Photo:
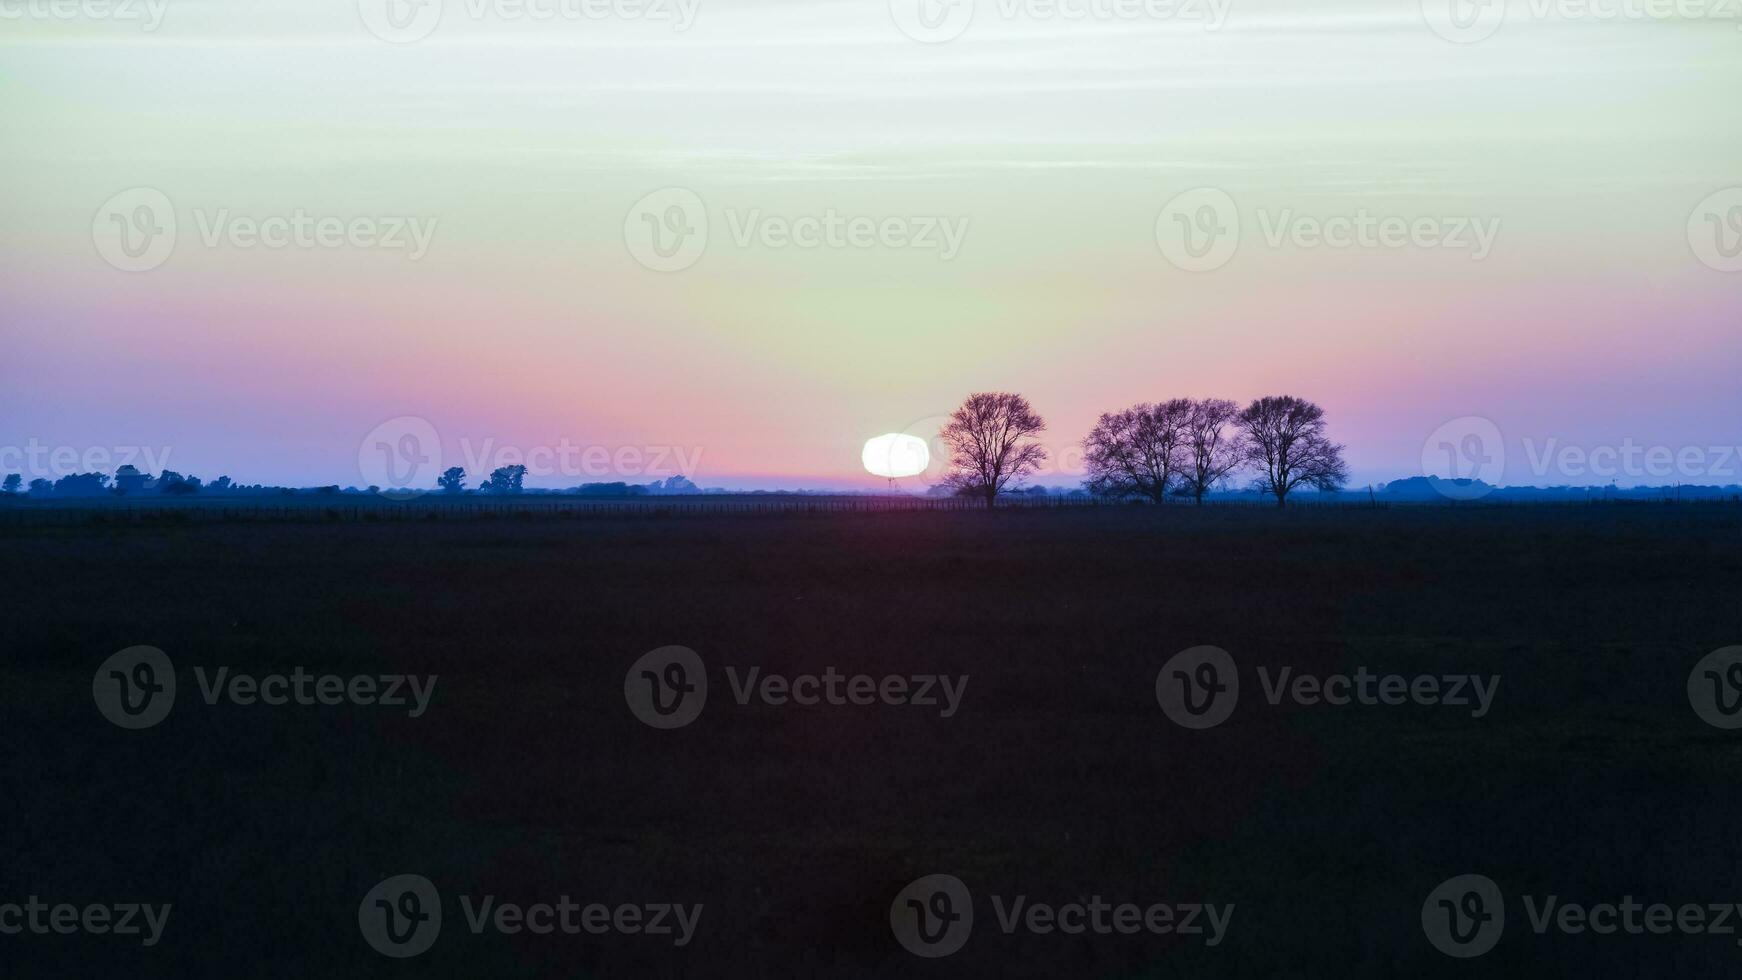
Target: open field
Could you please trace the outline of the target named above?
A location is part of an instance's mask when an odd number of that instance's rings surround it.
[[[7,752],[0,901],[173,902],[173,915],[155,948],[114,936],[0,936],[7,976],[713,976],[717,975],[1195,977],[1735,976],[1736,936],[1534,934],[1521,897],[1704,904],[1742,901],[1742,733],[1705,724],[1688,704],[1688,673],[1703,656],[1742,639],[1742,506],[1712,504],[1527,508],[1076,508],[947,513],[792,513],[770,518],[593,514],[587,519],[0,525]],[[472,935],[455,895],[519,902],[701,903],[705,910],[687,947],[651,935]],[[991,896],[1042,902],[1233,903],[1227,936],[1005,934]],[[195,671],[264,674],[438,675],[424,714],[382,705],[207,704]],[[1304,674],[1499,675],[1491,707],[1269,704],[1260,679],[1284,667]],[[738,704],[732,681],[754,666],[766,674],[967,675],[956,713],[920,705]],[[444,926],[433,950],[414,960],[384,959],[359,936],[358,903],[384,877],[424,874],[444,893]],[[1422,902],[1441,881],[1467,872],[1491,876],[1507,894],[1505,937],[1481,959],[1451,960],[1423,938]],[[923,961],[892,938],[888,909],[904,884],[933,872],[957,875],[975,895],[973,936],[955,956]],[[625,703],[625,675],[642,654],[674,643],[694,649],[708,667],[708,706],[690,726],[662,732],[640,722]],[[176,704],[160,725],[132,732],[107,722],[92,702],[93,671],[116,650],[158,646],[176,666]],[[1174,724],[1157,704],[1156,674],[1176,652],[1209,643],[1240,664],[1239,705],[1223,725],[1195,732]]]

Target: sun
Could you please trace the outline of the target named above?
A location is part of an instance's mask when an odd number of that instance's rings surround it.
[[[862,453],[862,461],[866,470],[873,475],[893,479],[916,476],[924,472],[930,464],[930,451],[926,441],[916,436],[899,433],[891,433],[872,438],[865,443]]]

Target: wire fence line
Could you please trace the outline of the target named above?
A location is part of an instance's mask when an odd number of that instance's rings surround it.
[[[721,515],[869,514],[915,512],[984,512],[983,499],[862,496],[783,496],[598,499],[535,496],[504,499],[449,498],[431,495],[404,501],[387,499],[205,500],[147,504],[125,500],[15,501],[0,505],[0,526],[66,526],[115,524],[254,522],[383,522],[610,517],[651,518]],[[1389,501],[1355,492],[1337,495],[1297,497],[1289,501],[1288,510],[1388,509],[1396,507],[1491,508],[1734,504],[1737,498],[1662,499],[1615,499],[1436,501]],[[1163,504],[1084,497],[1008,495],[999,499],[996,511],[1060,510],[1118,512],[1190,509],[1199,505],[1184,498]],[[1270,497],[1207,498],[1201,506],[1218,509],[1278,509]]]

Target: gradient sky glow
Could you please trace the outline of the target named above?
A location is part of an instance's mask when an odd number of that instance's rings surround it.
[[[160,447],[176,470],[252,482],[359,484],[358,445],[379,422],[404,415],[430,420],[452,465],[467,462],[461,445],[681,447],[700,454],[696,482],[724,486],[878,486],[859,466],[863,440],[948,412],[971,390],[1022,391],[1051,423],[1047,443],[1068,458],[1099,412],[1173,396],[1300,394],[1325,404],[1358,484],[1419,474],[1424,440],[1450,418],[1484,416],[1506,434],[1506,483],[1608,483],[1532,473],[1524,444],[1742,446],[1742,275],[1709,268],[1690,245],[1689,221],[1703,200],[1742,183],[1742,38],[1738,20],[1539,19],[1521,2],[1493,38],[1462,45],[1435,36],[1415,0],[1234,0],[1219,31],[1188,20],[1067,21],[1001,17],[996,0],[981,0],[966,35],[923,45],[900,33],[884,0],[701,0],[689,31],[639,19],[537,21],[470,14],[465,0],[448,0],[439,30],[415,44],[387,44],[364,28],[356,0],[169,0],[160,30],[95,19],[0,18],[0,259],[0,446]],[[1500,220],[1489,257],[1451,250],[1270,247],[1255,215],[1382,215]],[[412,216],[438,224],[427,255],[359,248],[277,250],[204,244],[196,214],[264,218],[300,210],[316,217]],[[921,250],[739,247],[726,214],[792,217],[967,218],[960,255]],[[1238,201],[1244,234],[1235,260],[1211,272],[1182,272],[1156,246],[1157,213],[1178,193],[1211,185]],[[178,244],[162,267],[132,274],[109,267],[93,245],[93,217],[113,194],[136,186],[160,189],[177,209]],[[644,269],[625,244],[625,218],[643,195],[670,186],[694,190],[710,212],[706,255],[679,273]],[[664,473],[531,478],[544,487]]]

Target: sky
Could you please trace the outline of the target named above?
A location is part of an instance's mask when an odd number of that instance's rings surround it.
[[[1742,483],[1742,34],[1728,6],[1595,0],[1604,17],[1558,0],[1316,0],[424,0],[0,0],[0,471],[50,476],[106,461],[263,483],[367,485],[429,476],[432,468],[529,462],[532,487],[685,475],[708,487],[879,487],[859,464],[865,439],[902,430],[927,435],[970,391],[1020,391],[1048,422],[1046,485],[1080,480],[1081,442],[1099,413],[1161,398],[1295,394],[1323,404],[1357,486],[1429,472],[1517,485]]]

